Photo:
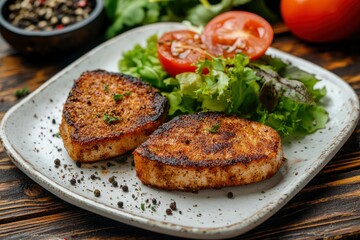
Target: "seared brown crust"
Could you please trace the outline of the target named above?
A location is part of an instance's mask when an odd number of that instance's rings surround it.
[[[63,116],[60,128],[60,133],[66,148],[71,158],[77,161],[84,162],[91,162],[117,156],[132,150],[146,140],[151,133],[162,123],[166,120],[168,105],[167,99],[161,95],[156,89],[136,78],[126,75],[118,73],[112,73],[101,70],[84,72],[75,83],[69,94],[63,110]],[[118,122],[109,122],[103,119],[105,115],[118,118]],[[121,94],[120,100],[114,101],[114,94]]]
[[[280,135],[273,129],[260,123],[250,121],[234,116],[227,116],[223,114],[211,113],[201,113],[197,114],[180,116],[163,125],[151,135],[147,141],[134,150],[135,169],[138,177],[143,183],[154,187],[171,190],[188,190],[192,191],[207,188],[218,188],[253,183],[269,178],[277,172],[283,161],[283,156]]]

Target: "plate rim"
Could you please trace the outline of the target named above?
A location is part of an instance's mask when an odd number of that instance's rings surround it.
[[[301,63],[302,66],[309,66],[313,69],[319,70],[322,74],[331,76],[332,83],[343,88],[352,94],[349,98],[354,100],[354,110],[350,116],[349,122],[341,131],[340,137],[330,143],[336,147],[329,152],[327,151],[321,155],[321,160],[311,173],[297,181],[299,187],[288,194],[279,202],[269,202],[266,207],[273,211],[263,211],[255,217],[249,217],[251,221],[243,219],[240,221],[227,226],[203,228],[201,227],[195,229],[177,224],[173,224],[162,221],[139,216],[125,211],[121,211],[121,215],[115,214],[113,208],[107,206],[100,202],[94,201],[71,191],[43,175],[35,168],[31,162],[23,157],[10,142],[5,133],[6,124],[11,115],[38,94],[46,89],[49,85],[54,83],[61,76],[84,61],[90,56],[119,40],[140,31],[148,29],[174,26],[177,27],[185,26],[180,23],[167,22],[151,24],[135,28],[105,42],[99,45],[82,56],[57,73],[39,87],[33,92],[9,109],[3,117],[0,127],[0,139],[7,154],[14,164],[33,180],[50,192],[63,200],[86,210],[126,224],[161,233],[176,236],[201,238],[220,237],[233,237],[246,232],[252,229],[268,219],[281,208],[307,184],[333,157],[337,153],[354,131],[359,120],[359,101],[355,101],[356,93],[352,87],[345,81],[338,76],[320,66],[306,60],[274,48],[270,48],[269,52],[289,61]]]

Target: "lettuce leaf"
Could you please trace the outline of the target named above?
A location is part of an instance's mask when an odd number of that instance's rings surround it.
[[[160,89],[166,89],[168,85],[163,81],[171,76],[163,69],[157,56],[157,35],[152,35],[147,41],[147,47],[145,48],[138,44],[134,46],[134,48],[128,51],[123,53],[122,58],[118,63],[118,67],[121,72],[137,77],[138,77],[156,87]]]

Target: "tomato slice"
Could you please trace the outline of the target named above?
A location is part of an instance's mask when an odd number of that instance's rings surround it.
[[[237,53],[242,53],[246,55],[251,59],[255,59],[262,56],[270,45],[273,39],[273,31],[271,25],[263,18],[253,13],[241,11],[228,11],[214,18],[206,25],[202,38],[203,43],[205,44],[209,52],[217,56],[232,57]]]
[[[187,72],[194,72],[196,69],[195,63],[202,59],[204,59],[210,54],[203,48],[205,48],[198,33],[188,30],[178,30],[176,31],[168,32],[163,35],[158,41],[157,50],[159,59],[163,67],[170,75],[174,76],[180,73]]]

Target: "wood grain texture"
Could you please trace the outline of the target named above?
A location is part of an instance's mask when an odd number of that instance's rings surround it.
[[[355,239],[360,238],[360,125],[358,124],[354,132],[346,143],[335,156],[313,180],[276,214],[255,229],[234,239],[336,239],[340,238]],[[143,230],[108,219],[86,211],[66,203],[40,187],[14,166],[0,144],[0,239],[150,239],[178,239],[172,237]],[[49,78],[83,54],[87,49],[83,49],[66,56],[53,59],[32,59],[19,55],[13,50],[0,37],[0,119],[7,110],[19,101],[14,95],[14,91],[27,86],[32,92]],[[312,44],[301,41],[290,34],[281,24],[277,29],[273,47],[308,60],[317,64],[340,76],[352,86],[360,97],[360,33],[340,43],[326,44]]]

